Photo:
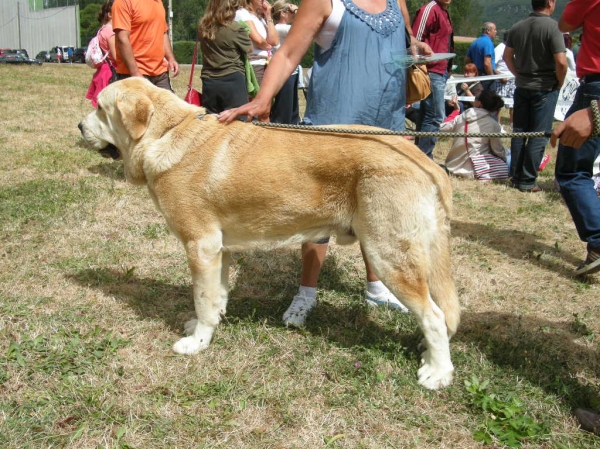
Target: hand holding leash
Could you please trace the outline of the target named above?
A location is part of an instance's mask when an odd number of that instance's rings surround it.
[[[266,102],[262,100],[257,96],[253,101],[239,107],[221,112],[218,116],[218,120],[221,122],[229,123],[241,116],[247,116],[248,121],[252,121],[254,117],[258,117],[258,120],[262,122],[269,122],[269,117],[271,104],[270,101]]]
[[[551,145],[555,147],[558,139],[563,145],[578,148],[587,140],[593,137],[594,124],[594,120],[592,108],[586,108],[575,112],[553,130],[551,137]]]

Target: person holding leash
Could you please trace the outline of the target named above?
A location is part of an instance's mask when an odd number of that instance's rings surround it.
[[[582,144],[579,149],[574,150],[573,145],[562,139],[558,149],[555,175],[562,195],[568,207],[581,240],[587,243],[587,256],[580,266],[576,269],[575,274],[580,275],[590,274],[600,271],[600,199],[597,194],[592,176],[594,162],[600,153],[600,139],[596,136]],[[573,0],[567,4],[559,21],[560,32],[568,32],[583,27],[585,35],[579,52],[576,69],[581,82],[572,105],[567,114],[567,119],[578,111],[592,106],[594,130],[597,134],[600,118],[598,118],[598,98],[600,98],[600,52],[597,45],[600,40],[600,0],[589,1]]]
[[[404,129],[405,84],[406,69],[393,64],[391,52],[406,51],[407,44],[418,46],[421,54],[432,54],[428,44],[416,42],[411,29],[405,1],[391,2],[383,0],[303,0],[289,34],[270,62],[257,97],[247,105],[221,113],[218,120],[229,123],[239,116],[258,117],[263,121],[268,121],[272,100],[298,65],[302,57],[312,43],[316,41],[314,64],[308,91],[305,123],[317,125],[336,124],[363,124],[399,131]],[[300,288],[283,317],[285,324],[303,327],[308,314],[315,306],[317,281],[326,255],[328,240],[315,243],[305,243],[302,248],[303,267]],[[383,305],[406,312],[407,310],[376,276],[363,252],[368,284],[365,300],[371,305]],[[411,42],[406,42],[406,35],[411,36]]]
[[[576,70],[581,82],[572,105],[568,112],[564,121],[553,130],[550,143],[554,147],[560,138],[555,171],[555,176],[562,195],[569,209],[581,240],[587,242],[587,257],[575,271],[576,275],[588,275],[600,271],[600,198],[595,190],[594,182],[592,178],[594,161],[600,156],[600,111],[599,107],[600,89],[600,55],[597,44],[600,40],[600,0],[572,0],[566,5],[558,24],[560,31],[569,32],[583,27],[585,35],[578,55]],[[583,407],[575,409],[574,413],[582,429],[600,437],[600,411]]]

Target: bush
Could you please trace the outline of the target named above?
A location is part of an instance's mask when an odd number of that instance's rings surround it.
[[[176,61],[180,64],[191,64],[193,56],[195,41],[179,41],[173,43],[173,50]],[[198,53],[197,64],[202,64],[202,57],[200,51]]]
[[[303,68],[310,68],[313,66],[314,58],[314,42],[309,48],[306,53],[302,59],[300,63]]]
[[[454,58],[453,63],[458,66],[454,73],[462,74],[465,63],[464,62],[464,57],[466,56],[469,46],[472,44],[468,42],[455,42],[454,47],[454,53],[456,53],[456,57]]]

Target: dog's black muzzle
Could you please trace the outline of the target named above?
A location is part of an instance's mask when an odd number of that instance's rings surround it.
[[[102,157],[109,158],[116,160],[120,159],[120,153],[118,148],[112,144],[109,144],[108,146],[101,150],[99,152]]]

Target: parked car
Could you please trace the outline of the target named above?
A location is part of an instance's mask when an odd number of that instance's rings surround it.
[[[16,54],[24,55],[26,58],[30,58],[29,57],[27,50],[23,49],[13,49],[12,52]]]
[[[0,57],[0,64],[26,64],[30,65],[34,64],[38,65],[42,65],[42,61],[36,60],[38,59],[33,59],[29,58],[22,54],[7,54]]]
[[[50,55],[51,55],[49,63],[50,62],[58,62],[57,48],[61,50],[61,63],[70,62],[68,56],[68,50],[69,48],[73,49],[73,47],[65,46],[60,46],[58,47],[53,47],[50,51]]]
[[[58,63],[59,62],[56,47],[54,48],[52,48],[49,52],[50,57],[48,62],[54,63]],[[61,57],[62,59],[62,56]],[[62,60],[61,61],[62,63]]]
[[[48,51],[41,51],[36,55],[35,59],[36,59],[43,62],[50,62],[50,52]]]
[[[73,53],[72,60],[73,63],[85,63],[86,48],[76,48]]]
[[[22,56],[23,60],[26,64],[35,65],[42,65],[43,63],[44,62],[37,59],[27,57],[23,55],[19,55]]]
[[[0,48],[0,56],[4,56],[6,55],[11,54],[14,52],[10,49],[6,48]]]

